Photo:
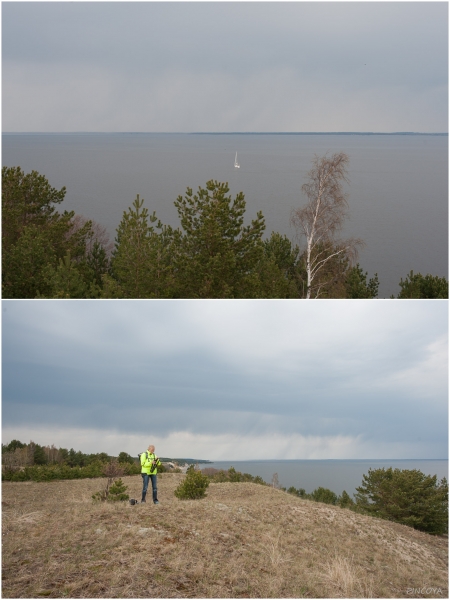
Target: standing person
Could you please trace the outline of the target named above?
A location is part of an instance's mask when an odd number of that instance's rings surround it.
[[[161,462],[155,454],[155,447],[152,445],[148,445],[148,450],[140,455],[141,469],[141,473],[143,480],[143,489],[141,502],[146,502],[146,497],[149,481],[150,478],[152,483],[153,500],[154,504],[159,504],[157,497],[157,466],[161,465]]]

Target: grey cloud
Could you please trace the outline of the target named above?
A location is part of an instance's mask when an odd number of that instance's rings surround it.
[[[39,424],[145,433],[153,421],[162,435],[181,430],[201,434],[289,433],[316,436],[362,436],[382,443],[409,442],[420,430],[421,439],[445,444],[447,416],[447,302],[332,303],[240,302],[107,302],[4,302],[3,333],[3,425]]]
[[[447,21],[448,6],[442,3],[91,3],[3,3],[3,93],[4,125],[7,130],[82,130],[101,131],[146,130],[161,131],[226,130],[391,130],[407,128],[441,130],[447,123]],[[33,111],[26,98],[33,98]]]
[[[340,67],[359,63],[366,52],[383,63],[390,56],[389,68],[400,60],[410,67],[411,73],[421,72],[425,65],[433,72],[441,63],[430,62],[429,58],[440,54],[445,67],[446,55],[446,27],[447,5],[440,3],[375,4],[371,3],[337,4],[333,3],[53,3],[4,3],[3,8],[3,25],[4,58],[39,61],[93,60],[114,66],[123,62],[134,68],[132,63],[157,69],[174,63],[200,70],[205,65],[226,71],[230,64],[235,68],[258,65],[270,68],[290,64],[333,72]]]

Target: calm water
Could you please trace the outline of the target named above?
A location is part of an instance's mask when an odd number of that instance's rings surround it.
[[[282,460],[262,461],[220,461],[205,465],[200,464],[200,468],[209,467],[227,470],[231,465],[238,471],[261,477],[267,482],[271,482],[273,474],[277,472],[280,485],[287,488],[292,486],[298,489],[303,488],[309,494],[320,486],[330,489],[339,495],[344,489],[352,496],[355,492],[356,487],[360,486],[363,480],[363,475],[368,473],[369,469],[384,468],[417,469],[428,475],[437,475],[439,481],[444,477],[448,478],[448,460],[442,460],[288,460]]]
[[[180,225],[173,201],[189,187],[196,189],[210,179],[229,182],[232,195],[243,190],[247,201],[247,223],[261,210],[266,218],[267,232],[278,231],[293,239],[295,234],[289,224],[290,210],[303,204],[300,190],[314,155],[344,151],[350,156],[350,185],[348,189],[351,220],[346,224],[343,234],[362,238],[367,245],[360,255],[360,263],[370,276],[377,272],[380,279],[379,297],[388,297],[399,292],[398,281],[412,270],[446,277],[448,272],[448,136],[314,135],[210,135],[182,134],[3,134],[2,165],[20,166],[27,172],[34,169],[47,176],[53,187],[68,187],[63,208],[76,211],[105,225],[113,238],[122,215],[138,194],[145,199],[145,205],[167,224]],[[233,165],[236,150],[241,167],[238,171]]]

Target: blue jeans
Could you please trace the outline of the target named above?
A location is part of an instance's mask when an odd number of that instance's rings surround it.
[[[141,473],[143,480],[142,500],[143,499],[144,499],[147,492],[149,481],[150,478],[151,480],[152,486],[153,502],[157,502],[158,501],[157,496],[157,474],[149,475],[145,473]]]

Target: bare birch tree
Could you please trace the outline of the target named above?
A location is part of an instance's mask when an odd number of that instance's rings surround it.
[[[306,247],[303,255],[306,274],[306,299],[318,298],[332,278],[328,269],[333,261],[339,263],[344,258],[351,264],[355,262],[359,245],[363,245],[362,240],[353,238],[341,240],[336,237],[348,215],[348,207],[347,196],[343,190],[343,182],[348,183],[348,175],[347,166],[350,158],[343,152],[330,156],[314,157],[312,169],[308,172],[308,182],[302,186],[302,191],[309,201],[305,207],[292,210],[291,222],[297,231],[298,235],[306,237]],[[326,271],[328,276],[321,277]]]

